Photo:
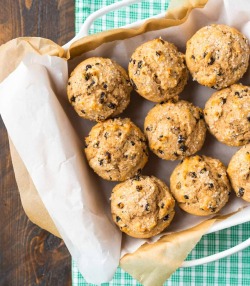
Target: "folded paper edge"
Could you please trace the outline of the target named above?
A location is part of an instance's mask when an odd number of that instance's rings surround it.
[[[24,164],[12,142],[9,137],[9,144],[11,157],[14,171],[18,188],[20,195],[22,205],[25,212],[28,217],[34,224],[39,225],[39,227],[48,231],[54,235],[60,238],[60,235],[56,227],[47,210],[42,201],[28,172]],[[21,180],[18,178],[26,178],[25,180]],[[32,204],[29,203],[32,197]]]
[[[160,286],[179,268],[188,255],[207,231],[214,223],[217,219],[209,219],[189,229],[174,233],[162,236],[159,240],[152,244],[146,243],[140,247],[134,252],[123,256],[120,261],[120,267],[145,286]]]
[[[9,144],[11,160],[12,160],[13,168],[22,204],[24,211],[30,220],[37,225],[58,237],[60,237],[60,235],[56,228],[45,207],[23,162],[16,150],[9,137]],[[48,39],[36,37],[21,37],[12,40],[0,46],[0,59],[2,67],[3,67],[0,72],[0,82],[2,82],[20,63],[27,53],[33,53],[43,55],[45,54],[53,56],[63,57],[64,51],[59,45]],[[32,204],[29,203],[32,196]]]
[[[67,53],[67,59],[71,59],[76,57],[82,54],[95,49],[105,43],[112,42],[118,40],[122,40],[134,37],[141,34],[152,31],[160,30],[166,28],[179,25],[186,21],[187,17],[194,8],[203,8],[206,4],[208,0],[180,0],[171,2],[177,2],[177,5],[170,4],[170,9],[165,13],[165,18],[157,19],[149,19],[142,25],[137,28],[122,28],[114,29],[87,36],[78,40],[71,44]]]

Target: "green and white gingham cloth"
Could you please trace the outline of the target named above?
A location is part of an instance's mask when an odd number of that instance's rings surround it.
[[[188,268],[180,268],[166,281],[164,285],[185,286],[193,285],[212,286],[221,285],[226,286],[231,285],[244,286],[242,285],[250,286],[250,247],[243,251],[226,258],[205,265]],[[140,3],[131,5],[128,7],[110,13],[95,21],[90,30],[91,34],[123,26],[130,23],[156,15],[167,10],[169,0],[148,0]],[[237,226],[204,236],[196,247],[188,256],[187,260],[201,258],[227,249],[236,245],[250,237],[250,223],[246,223],[241,225]],[[95,11],[107,5],[117,2],[117,0],[75,0],[75,28],[77,33],[87,17]],[[102,284],[103,286],[110,285],[115,286],[142,285],[134,279],[120,268],[118,268],[112,281],[111,282]],[[72,265],[72,282],[73,286],[89,286],[93,285],[86,282],[78,270],[73,260]]]

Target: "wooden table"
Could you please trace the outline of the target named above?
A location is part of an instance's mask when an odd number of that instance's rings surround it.
[[[0,286],[7,286],[48,285],[54,286],[58,285],[62,286],[67,285],[71,285],[71,259],[67,249],[62,241],[51,234],[41,229],[29,221],[23,210],[20,199],[14,175],[10,157],[7,134],[1,118],[0,119]],[[59,44],[64,44],[74,36],[74,0],[1,0],[0,5],[0,45],[14,38],[22,36],[39,36],[48,38]]]

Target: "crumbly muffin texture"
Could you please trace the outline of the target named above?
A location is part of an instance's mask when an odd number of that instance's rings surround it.
[[[138,47],[132,55],[130,61],[128,68],[130,80],[134,88],[140,95],[149,100],[155,102],[162,102],[179,95],[179,93],[183,90],[188,78],[188,71],[185,62],[185,56],[177,50],[177,48],[172,44],[161,39],[155,39],[145,43]]]
[[[119,118],[111,119],[96,124],[91,130],[85,141],[86,143],[85,153],[90,166],[96,173],[104,179],[112,181],[123,181],[137,174],[144,166],[148,160],[148,154],[145,136],[139,128],[127,118],[123,119]]]
[[[196,155],[196,156],[187,157],[176,167],[171,176],[170,181],[170,188],[172,193],[181,209],[193,215],[204,216],[219,212],[223,206],[227,203],[231,189],[230,183],[228,179],[225,166],[218,160],[210,157]]]
[[[114,222],[116,223],[121,230],[131,236],[138,238],[148,238],[156,235],[163,231],[171,222],[174,216],[175,212],[174,210],[175,202],[166,185],[160,180],[152,176],[138,176],[116,185],[111,194],[111,210]]]
[[[202,28],[196,32],[192,38],[187,42],[186,51],[186,61],[188,68],[192,75],[193,79],[199,82],[200,84],[217,89],[225,88],[237,82],[244,74],[248,68],[249,58],[249,46],[247,38],[237,30],[229,26],[213,24]]]
[[[94,121],[103,121],[109,117],[113,117],[123,112],[124,109],[128,106],[130,99],[130,93],[132,89],[127,73],[120,65],[110,59],[98,57],[94,57],[83,61],[73,71],[68,81],[67,94],[68,92],[68,98],[78,115],[86,119]]]
[[[157,105],[151,109],[145,119],[144,127],[144,131],[148,139],[150,149],[159,157],[166,160],[177,160],[193,154],[200,150],[204,142],[206,134],[206,126],[203,117],[203,113],[201,108],[195,106],[191,103],[183,100],[177,101],[171,100],[165,103]]]
[[[250,142],[250,87],[238,84],[236,84],[225,89],[215,92],[206,103],[204,111],[205,120],[211,133],[221,142],[230,146],[241,146],[246,144]]]
[[[250,144],[243,146],[241,149],[236,152],[230,161],[227,171],[233,188],[237,196],[241,198],[246,201],[250,202]]]

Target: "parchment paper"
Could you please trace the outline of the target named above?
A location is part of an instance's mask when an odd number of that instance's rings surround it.
[[[76,42],[68,53],[72,58],[69,62],[70,71],[82,60],[91,56],[100,56],[112,58],[126,68],[130,57],[135,48],[143,42],[160,36],[164,39],[176,44],[181,51],[185,52],[185,43],[200,27],[212,23],[222,23],[231,25],[239,29],[250,39],[250,2],[243,0],[238,1],[232,0],[209,0],[205,8],[191,11],[190,7],[204,5],[206,1],[184,1],[186,5],[179,8],[176,1],[174,9],[169,11],[164,20],[151,20],[138,31],[129,31],[120,29],[104,33]],[[134,239],[124,235],[122,241],[121,266],[142,283],[146,285],[160,285],[179,266],[201,237],[213,223],[213,219],[206,221],[202,218],[188,215],[176,207],[176,216],[172,225],[168,228],[166,233],[174,233],[163,237],[159,242],[154,243],[160,236],[150,240],[144,240]],[[109,257],[111,264],[104,269],[109,272],[109,276],[102,272],[104,261],[91,266],[79,263],[79,256],[85,256],[89,259],[95,254],[89,246],[94,246],[98,241],[99,232],[105,233],[110,231],[105,224],[90,220],[91,228],[88,224],[85,228],[92,233],[94,238],[93,243],[89,244],[87,239],[82,241],[85,245],[78,249],[79,244],[72,245],[68,238],[72,239],[72,235],[68,232],[67,217],[68,213],[63,211],[62,216],[56,216],[58,206],[63,210],[62,205],[66,207],[69,202],[65,200],[63,204],[57,204],[54,195],[58,196],[59,192],[54,192],[51,200],[42,199],[56,226],[72,254],[74,259],[78,260],[78,266],[88,282],[103,282],[111,278],[116,266],[113,262],[119,242],[111,238],[112,248],[107,240],[105,252],[111,250],[115,252],[113,257]],[[96,201],[103,203],[105,207],[95,211],[103,213],[103,218],[113,231],[113,226],[110,222],[108,201],[111,189],[116,184],[104,181],[87,168],[79,148],[78,138],[72,135],[68,143],[78,147],[72,153],[76,152],[76,160],[83,170],[73,175],[76,180],[83,183],[84,200],[80,200],[82,195],[74,196],[71,192],[69,197],[64,184],[67,176],[63,174],[63,184],[59,181],[55,182],[58,187],[62,185],[66,191],[59,193],[74,201],[70,208],[75,209],[74,202],[83,211],[86,204],[85,192],[91,203],[91,207],[95,208]],[[82,140],[86,136],[93,124],[78,117],[67,102],[65,92],[57,95],[61,104],[54,99],[65,119],[65,115],[60,107],[62,105],[75,130]],[[150,153],[149,161],[142,174],[154,175],[160,178],[169,185],[169,177],[177,162],[169,162],[158,159],[154,154]],[[145,116],[153,104],[143,99],[135,93],[131,97],[131,103],[126,111],[122,115],[122,117],[130,117],[142,129]],[[204,147],[199,153],[218,158],[226,165],[237,149],[228,147],[216,141],[212,136],[208,134]],[[202,107],[213,91],[208,88],[202,87],[190,80],[180,98],[189,100]],[[0,110],[4,112],[5,122],[15,114],[23,115],[22,110],[18,110],[17,105],[12,106],[13,102],[8,99],[4,107],[1,92],[0,94]],[[54,189],[46,185],[46,189],[39,190],[36,177],[41,175],[35,173],[35,177],[32,169],[27,165],[27,161],[19,150],[19,136],[14,144],[26,166],[40,195]],[[227,214],[249,205],[232,195],[229,203],[220,214]],[[68,133],[64,124],[54,115],[58,135],[65,134],[74,134],[73,129]],[[71,233],[77,227],[76,234],[87,234],[79,230],[84,225],[84,221],[75,223],[75,220],[71,220]],[[49,162],[55,155],[49,155],[46,148],[42,148],[44,156],[42,162]],[[61,176],[60,171],[54,176],[46,176],[50,184]],[[40,226],[42,221],[35,210],[30,210],[31,218],[36,217]],[[71,175],[75,169],[74,164],[68,164],[70,160],[66,160]],[[249,72],[241,82],[250,85]],[[45,79],[51,73],[42,69],[37,73],[46,74]],[[61,148],[66,155],[69,151],[67,144]],[[46,226],[50,231],[54,226],[50,222]],[[131,36],[150,30],[151,31],[135,37]],[[48,89],[54,84],[45,81]],[[6,124],[9,134],[14,134],[12,139],[17,135],[9,131],[8,123]],[[7,89],[9,97],[12,79]],[[86,175],[83,180],[79,177],[81,172]],[[96,47],[96,49],[82,55],[80,54]],[[40,85],[35,94],[39,93],[43,86]],[[175,260],[169,258],[175,252]],[[133,37],[122,41],[113,39],[124,39],[128,37]],[[151,32],[164,27],[169,28]],[[23,133],[19,131],[20,137],[24,137]],[[92,46],[88,46],[93,40],[95,41]],[[16,99],[16,94],[12,96],[12,100]],[[105,198],[101,199],[101,194],[105,194]],[[188,230],[187,229],[198,224],[198,226]],[[145,242],[151,243],[140,247]],[[102,41],[110,41],[104,45]],[[19,73],[18,78],[24,76]],[[44,175],[48,171],[46,166]],[[144,263],[146,256],[148,263]],[[89,186],[85,185],[87,179]],[[36,150],[40,150],[40,144]],[[39,48],[35,51],[40,53]],[[54,88],[55,93],[59,92]],[[55,97],[54,92],[51,96]],[[48,104],[51,109],[49,100]],[[95,182],[95,186],[91,185]]]
[[[67,82],[67,62],[57,57],[41,56],[30,54],[21,63],[17,68],[0,86],[0,112],[11,139],[26,167],[43,202],[56,227],[84,276],[93,283],[100,283],[111,279],[119,261],[120,255],[121,233],[113,224],[109,214],[104,207],[105,200],[101,192],[95,184],[87,166],[82,150],[82,146],[71,125],[69,120],[55,94],[60,95],[65,93]]]

